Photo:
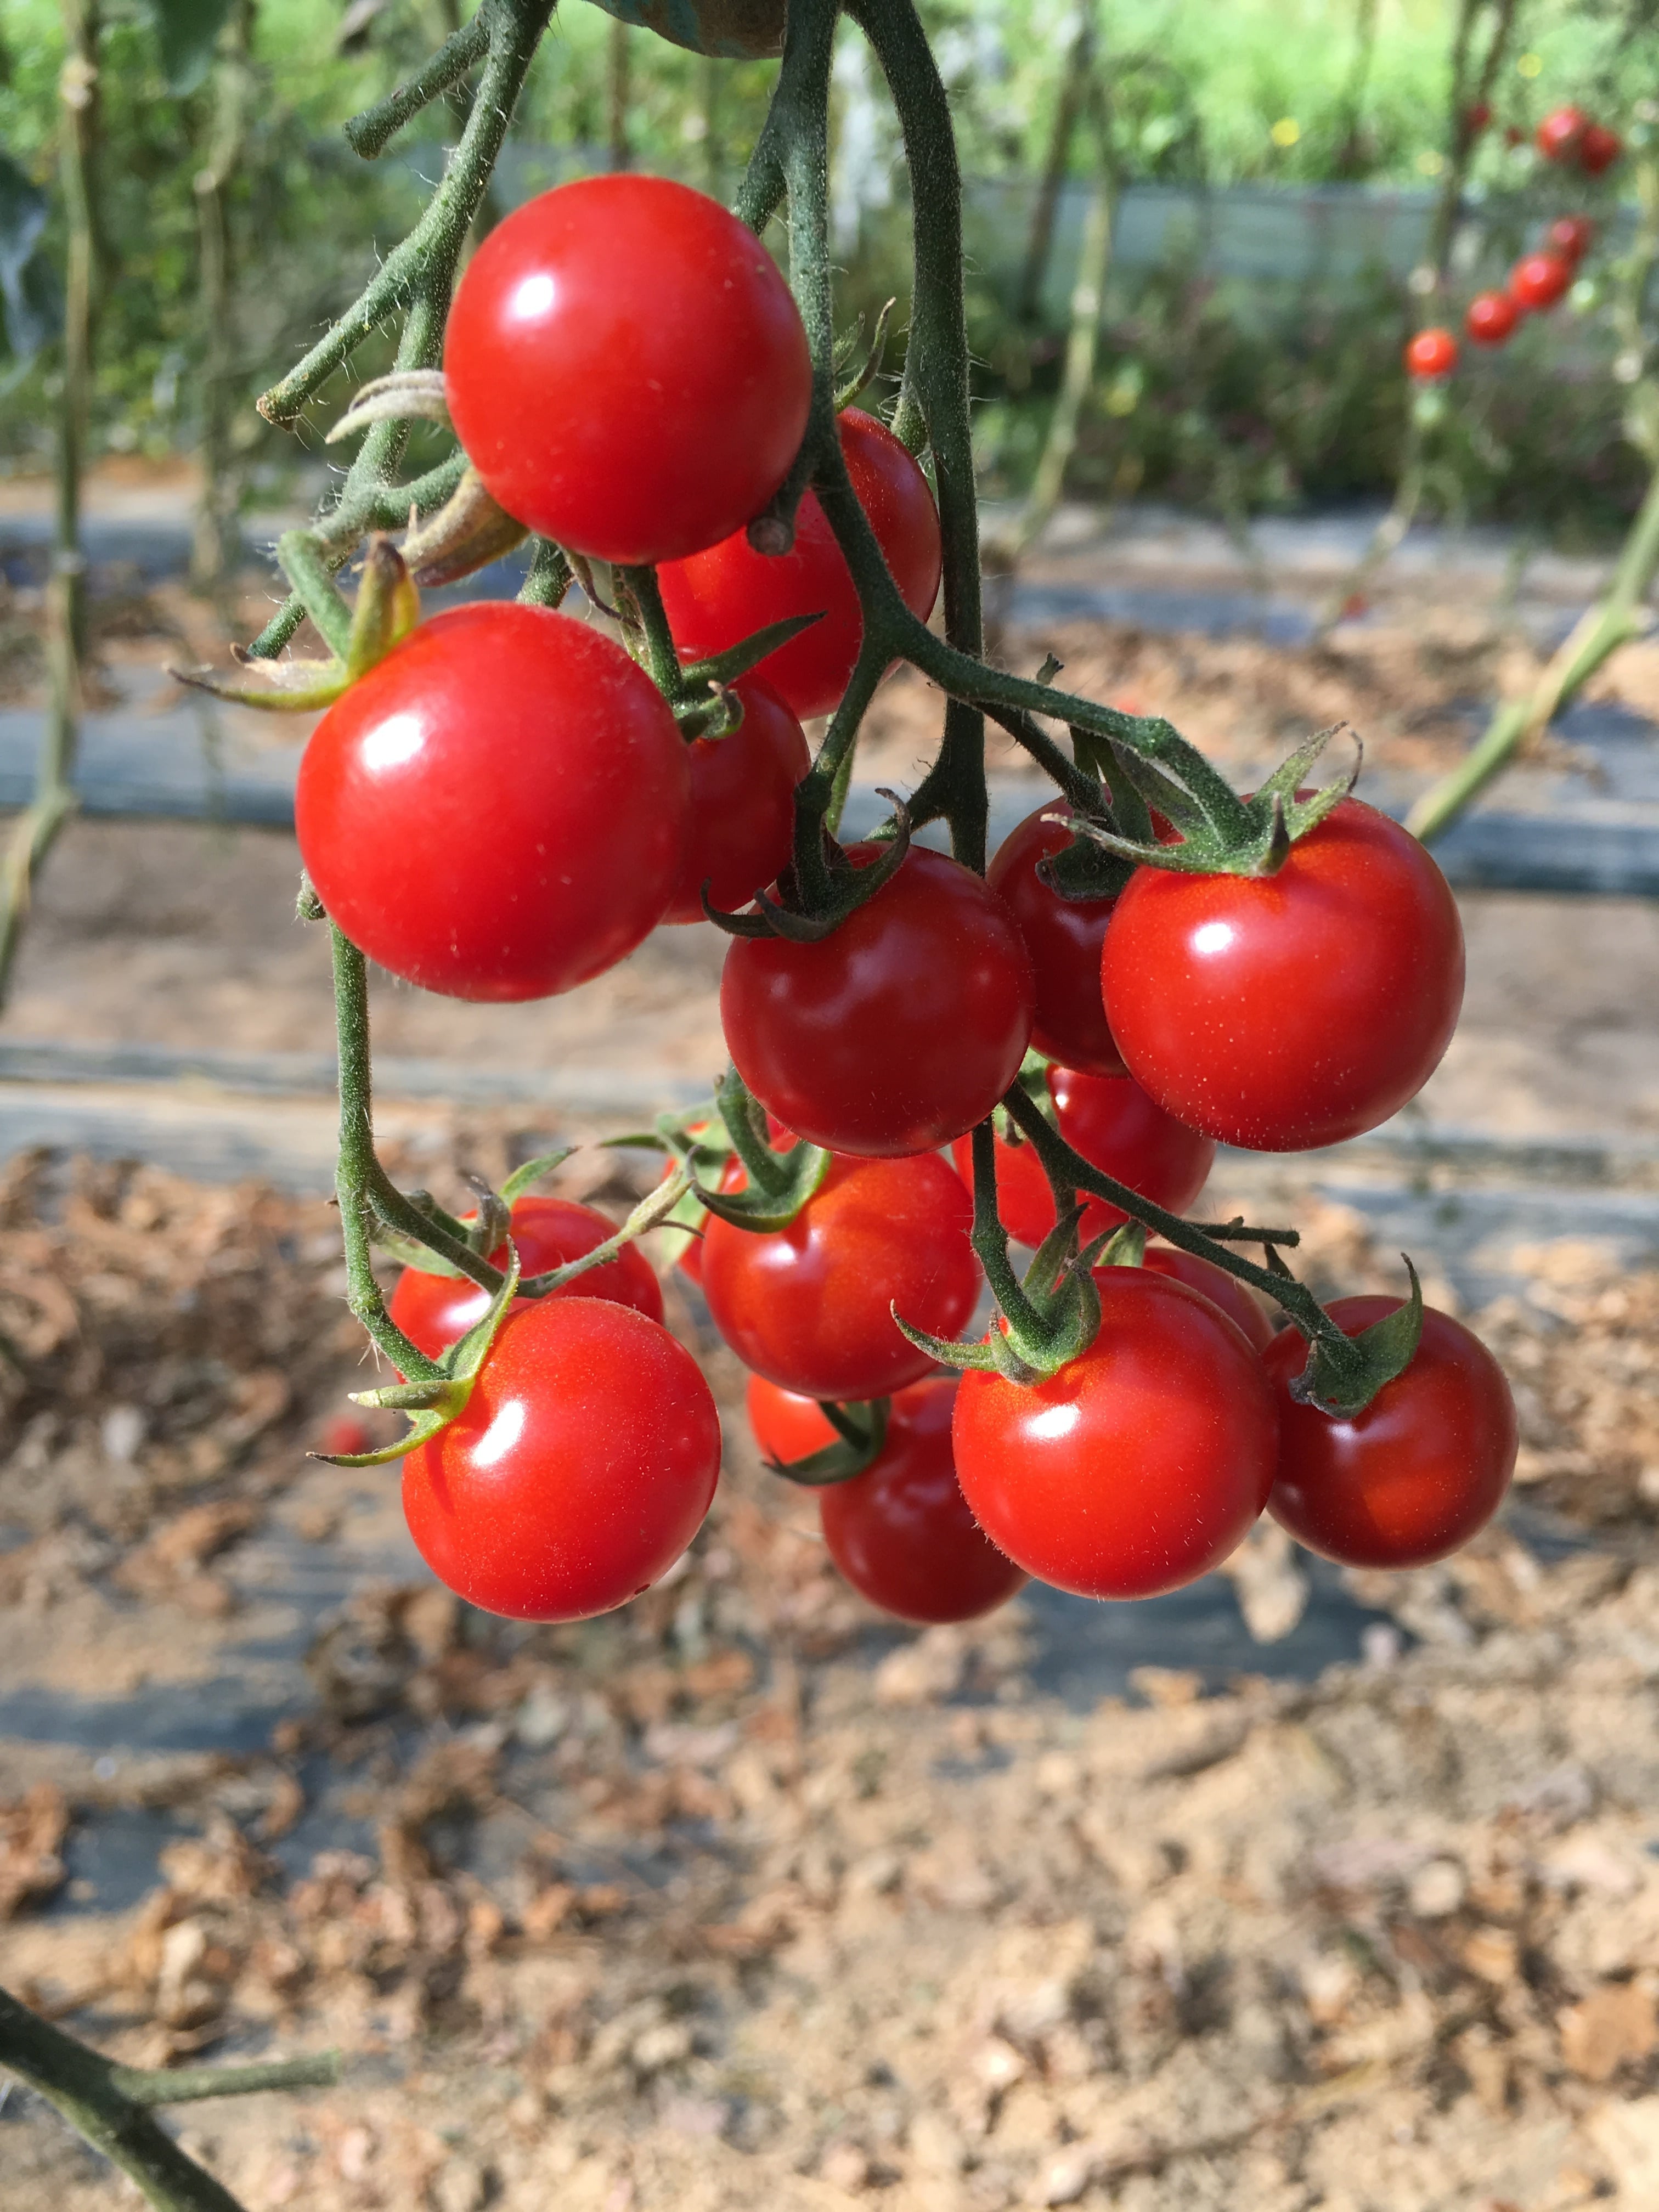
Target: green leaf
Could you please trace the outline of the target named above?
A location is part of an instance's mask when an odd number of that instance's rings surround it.
[[[210,65],[217,38],[230,13],[230,0],[148,0],[159,34],[163,67],[171,93],[186,94],[200,87]]]

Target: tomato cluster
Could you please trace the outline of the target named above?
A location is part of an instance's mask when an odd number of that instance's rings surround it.
[[[1102,1598],[1170,1590],[1224,1559],[1266,1509],[1333,1558],[1435,1558],[1494,1508],[1514,1452],[1498,1370],[1456,1322],[1437,1315],[1406,1370],[1346,1422],[1301,1402],[1304,1335],[1274,1333],[1255,1290],[1179,1242],[1221,1142],[1273,1152],[1327,1146],[1370,1130],[1415,1096],[1447,1048],[1463,990],[1462,935],[1445,880],[1414,839],[1360,801],[1288,792],[1272,802],[1279,836],[1247,863],[1214,862],[1161,814],[1136,856],[1075,890],[1073,830],[1040,808],[1011,831],[983,873],[908,840],[902,815],[871,843],[797,837],[798,790],[811,766],[800,720],[838,707],[862,648],[866,608],[817,494],[779,502],[810,419],[812,367],[791,293],[757,240],[710,199],[660,179],[611,175],[547,192],[498,226],[469,264],[450,324],[444,374],[449,411],[478,480],[507,515],[614,575],[625,638],[533,605],[479,603],[418,625],[346,689],[313,734],[299,780],[298,836],[313,886],[339,930],[395,976],[462,999],[525,1000],[571,989],[623,957],[654,927],[714,915],[731,930],[720,1012],[734,1072],[714,1113],[668,1129],[677,1192],[698,1203],[693,1267],[714,1327],[750,1373],[749,1411],[763,1453],[822,1490],[825,1542],[854,1586],[908,1620],[964,1620],[1008,1597],[1029,1575]],[[666,1328],[655,1273],[603,1216],[563,1200],[517,1196],[442,1231],[450,1255],[405,1270],[389,1309],[411,1377],[398,1401],[431,1414],[403,1473],[408,1525],[434,1571],[474,1603],[525,1619],[576,1619],[623,1602],[665,1571],[696,1533],[714,1491],[721,1439],[708,1384]],[[927,476],[885,424],[849,407],[838,423],[846,476],[904,606],[925,619],[941,584],[941,528]],[[1048,1137],[1101,1186],[1073,1209]],[[1029,1299],[1003,1268],[1008,1237],[1037,1252]],[[1003,1312],[971,1346],[985,1262]],[[1129,1242],[1125,1215],[1145,1206],[1176,1241]]]

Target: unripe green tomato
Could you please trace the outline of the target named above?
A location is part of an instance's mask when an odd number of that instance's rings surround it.
[[[774,57],[781,52],[787,0],[596,0],[610,14],[628,24],[648,27],[665,38],[690,51],[729,58],[750,59]]]

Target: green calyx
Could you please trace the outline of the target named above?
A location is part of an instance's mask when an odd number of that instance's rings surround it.
[[[424,1190],[408,1193],[409,1203],[447,1236],[460,1240],[475,1255],[486,1260],[508,1239],[513,1203],[538,1180],[553,1172],[572,1156],[574,1147],[567,1147],[526,1162],[508,1176],[497,1192],[477,1178],[470,1178],[479,1195],[478,1211],[470,1222],[448,1215]],[[444,1279],[464,1279],[466,1272],[437,1250],[376,1222],[374,1243],[404,1265]]]
[[[477,1378],[520,1289],[520,1265],[516,1247],[508,1244],[508,1267],[484,1316],[438,1360],[439,1377],[406,1382],[352,1395],[354,1403],[378,1409],[390,1408],[403,1412],[411,1425],[398,1442],[368,1453],[356,1455],[312,1454],[335,1465],[356,1467],[389,1463],[436,1437],[466,1408]]]
[[[328,706],[412,632],[421,618],[419,591],[398,549],[382,533],[368,539],[356,602],[348,605],[334,584],[333,576],[306,532],[290,532],[279,543],[278,557],[317,629],[332,649],[328,660],[284,662],[254,658],[237,648],[234,658],[258,682],[241,682],[210,669],[170,670],[176,679],[231,702],[270,711],[314,711]]]
[[[821,1411],[837,1432],[836,1441],[799,1460],[787,1462],[768,1458],[763,1462],[770,1472],[799,1486],[817,1488],[831,1486],[855,1479],[868,1471],[884,1448],[890,1401],[883,1399],[845,1404],[819,1401]]]
[[[829,1151],[802,1142],[784,1153],[774,1150],[767,1138],[764,1113],[733,1067],[729,1069],[716,1089],[716,1105],[733,1151],[742,1161],[747,1177],[747,1188],[729,1194],[704,1183],[688,1164],[690,1191],[702,1210],[738,1228],[759,1233],[775,1233],[787,1227],[824,1182],[833,1159]]]
[[[1215,769],[1164,722],[1138,723],[1138,729],[1169,732],[1166,765],[1124,743],[1109,747],[1119,774],[1113,792],[1115,825],[1078,807],[1049,818],[1066,823],[1077,837],[1118,860],[1180,872],[1268,877],[1283,866],[1296,842],[1316,828],[1352,790],[1360,769],[1304,798],[1297,795],[1303,780],[1341,725],[1317,733],[1288,758],[1248,799],[1238,796]],[[1073,848],[1040,865],[1045,879],[1063,895],[1076,898],[1115,895],[1103,872],[1091,873]],[[1163,843],[1152,834],[1154,809],[1179,833],[1179,842]],[[1126,787],[1138,797],[1146,827],[1128,830]]]
[[[910,845],[910,821],[907,804],[893,791],[879,787],[879,793],[891,803],[895,831],[873,864],[854,867],[846,851],[820,823],[812,826],[818,844],[811,872],[817,879],[809,890],[799,856],[779,878],[779,901],[763,890],[756,892],[755,912],[736,915],[718,909],[703,896],[704,914],[728,935],[755,939],[775,937],[799,944],[818,943],[828,938],[858,909],[877,896],[902,866]]]
[[[1410,1257],[1401,1255],[1411,1284],[1408,1298],[1402,1305],[1352,1339],[1332,1327],[1312,1339],[1307,1366],[1288,1384],[1291,1398],[1335,1419],[1350,1419],[1364,1410],[1384,1386],[1404,1372],[1416,1355],[1423,1328],[1424,1304],[1419,1278]]]

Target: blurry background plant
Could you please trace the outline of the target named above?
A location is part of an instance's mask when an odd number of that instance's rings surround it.
[[[1111,88],[1115,224],[1097,347],[1065,482],[1076,496],[1156,495],[1230,515],[1392,491],[1403,450],[1409,401],[1398,358],[1446,155],[1456,0],[1239,0],[1224,10],[1182,9],[1169,0],[1098,0],[1099,80]],[[349,151],[338,125],[392,85],[461,16],[458,0],[111,0],[101,35],[99,323],[90,452],[206,454],[216,488],[204,512],[198,578],[213,580],[216,534],[246,493],[279,498],[295,465],[293,441],[260,426],[249,404],[265,369],[347,301],[376,247],[402,235],[456,125],[441,101],[410,134],[407,150],[369,166]],[[924,9],[953,92],[969,187],[979,446],[988,491],[1012,497],[1030,487],[1060,383],[1073,276],[1099,163],[1100,134],[1076,112],[1079,0],[933,0]],[[1605,240],[1567,311],[1533,321],[1498,357],[1468,362],[1436,445],[1430,505],[1455,516],[1522,518],[1541,532],[1608,532],[1638,504],[1647,470],[1619,432],[1625,402],[1607,263],[1628,237],[1624,164],[1576,196],[1605,222]],[[713,64],[568,0],[535,69],[497,187],[504,206],[575,168],[634,162],[719,190],[731,180],[763,115],[770,64]],[[1531,131],[1546,110],[1575,100],[1625,129],[1651,85],[1650,0],[1522,0],[1474,146],[1450,281],[1456,301],[1500,277],[1540,222],[1563,210],[1564,179],[1533,150]],[[64,32],[56,0],[0,0],[0,468],[46,465],[60,364],[52,286],[65,245],[56,170]],[[867,319],[899,283],[907,228],[902,165],[861,46],[849,36],[838,68],[836,250]],[[1043,172],[1060,152],[1052,236],[1034,284],[1029,248]]]

